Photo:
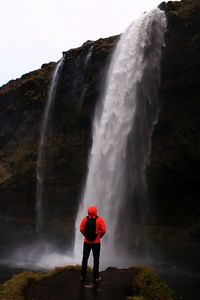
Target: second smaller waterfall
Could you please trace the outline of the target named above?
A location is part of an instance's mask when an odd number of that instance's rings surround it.
[[[36,228],[37,232],[40,232],[42,228],[43,224],[43,209],[42,205],[43,199],[44,184],[45,170],[46,142],[47,144],[48,133],[50,124],[49,123],[50,116],[53,106],[56,94],[58,84],[60,76],[64,62],[65,56],[63,56],[56,66],[53,75],[51,82],[49,93],[46,105],[44,111],[43,117],[40,134],[40,140],[38,150],[37,162],[36,171],[37,186],[36,195]]]

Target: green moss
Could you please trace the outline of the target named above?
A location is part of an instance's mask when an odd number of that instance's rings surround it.
[[[28,180],[34,181],[35,179],[36,160],[37,150],[37,145],[35,144],[29,143],[25,140],[22,140],[23,146],[19,143],[19,146],[15,146],[14,150],[12,150],[12,154],[10,156],[7,160],[8,167],[6,168],[10,171],[10,175],[6,177],[5,174],[1,183],[0,179],[0,184],[12,186],[17,182],[22,181],[20,182],[24,182]]]
[[[58,267],[51,271],[46,273],[42,272],[23,272],[19,274],[13,276],[11,279],[0,285],[0,300],[14,300],[12,299],[18,300],[22,300],[24,299],[23,294],[23,289],[27,286],[30,281],[35,280],[33,281],[38,281],[44,278],[49,277],[50,277],[65,270],[80,269],[80,266],[66,266],[64,267]]]
[[[134,295],[136,295],[131,299],[134,300],[165,300],[175,300],[176,298],[173,292],[167,285],[158,275],[153,269],[148,267],[140,266],[141,267],[137,267],[133,268],[136,270],[136,275],[134,279],[133,286]]]

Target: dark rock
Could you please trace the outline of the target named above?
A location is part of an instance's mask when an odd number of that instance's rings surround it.
[[[162,10],[166,10],[167,3],[165,2],[163,2],[159,4],[158,7],[159,8]]]
[[[200,108],[199,100],[200,94],[199,82],[200,74],[200,1],[189,1],[173,2],[161,3],[159,7],[167,12],[168,28],[166,34],[166,46],[164,50],[162,62],[162,77],[159,96],[161,105],[160,118],[153,132],[151,161],[147,173],[149,192],[150,213],[147,222],[155,242],[169,252],[170,243],[165,241],[176,241],[177,253],[181,250],[177,245],[182,245],[186,252],[193,249],[196,254],[200,249],[200,223],[199,219],[200,207],[199,201],[200,197],[199,183],[200,179],[200,141],[199,137],[200,127],[200,120],[199,116]],[[51,128],[48,140],[46,163],[45,186],[46,227],[46,234],[49,239],[56,240],[58,245],[69,245],[73,240],[75,216],[87,170],[87,160],[91,142],[91,126],[96,103],[100,97],[111,55],[120,36],[116,36],[96,41],[88,41],[81,47],[64,52],[65,60],[55,102],[54,109],[51,119]],[[39,136],[42,118],[52,74],[56,63],[43,64],[41,69],[24,75],[19,80],[13,80],[0,88],[0,193],[1,222],[0,234],[1,240],[8,244],[16,243],[29,232],[28,238],[32,239],[35,229],[36,165]],[[85,59],[92,44],[93,50],[89,63],[85,66]]]
[[[69,241],[72,241],[75,215],[87,167],[88,150],[91,144],[91,125],[95,104],[99,96],[105,77],[113,47],[118,37],[112,37],[107,39],[101,39],[97,42],[86,42],[82,47],[64,52],[65,60],[55,102],[54,109],[51,119],[51,127],[47,149],[45,183],[45,199],[44,204],[47,208],[45,224],[48,239],[56,240],[57,244],[69,245]],[[55,63],[43,64],[41,69],[24,75],[20,79],[10,82],[0,89],[0,126],[1,130],[0,151],[1,164],[0,191],[0,206],[3,213],[0,217],[1,226],[0,235],[5,237],[5,242],[20,242],[22,233],[28,230],[31,239],[34,234],[35,228],[36,170],[36,162],[40,131],[44,108],[48,95],[49,88]],[[85,60],[92,43],[95,47],[89,64],[85,66]],[[7,237],[3,232],[7,227]],[[21,220],[25,220],[23,226]]]

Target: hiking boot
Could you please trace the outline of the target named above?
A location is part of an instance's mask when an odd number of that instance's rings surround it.
[[[93,282],[96,283],[100,283],[102,279],[100,276],[96,278],[95,277]]]

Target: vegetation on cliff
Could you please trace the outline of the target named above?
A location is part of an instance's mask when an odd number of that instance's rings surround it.
[[[16,275],[6,282],[0,285],[0,299],[4,300],[47,299],[66,299],[70,294],[70,299],[77,299],[77,290],[81,289],[83,295],[89,284],[91,294],[95,292],[99,299],[106,300],[112,299],[123,299],[127,298],[127,300],[175,300],[176,298],[172,290],[159,277],[153,269],[146,267],[134,267],[127,269],[119,270],[121,269],[108,268],[106,271],[102,272],[103,280],[100,286],[100,290],[98,289],[98,285],[86,283],[86,288],[79,280],[80,267],[76,266],[66,266],[68,267],[58,268],[47,273],[37,272],[24,272]],[[116,287],[117,283],[115,279],[123,281],[120,277],[122,273],[125,280],[121,285],[119,291]],[[54,287],[53,295],[50,290],[50,284],[55,286]],[[90,299],[90,293],[88,293],[85,299]],[[46,285],[45,289],[40,288]]]

